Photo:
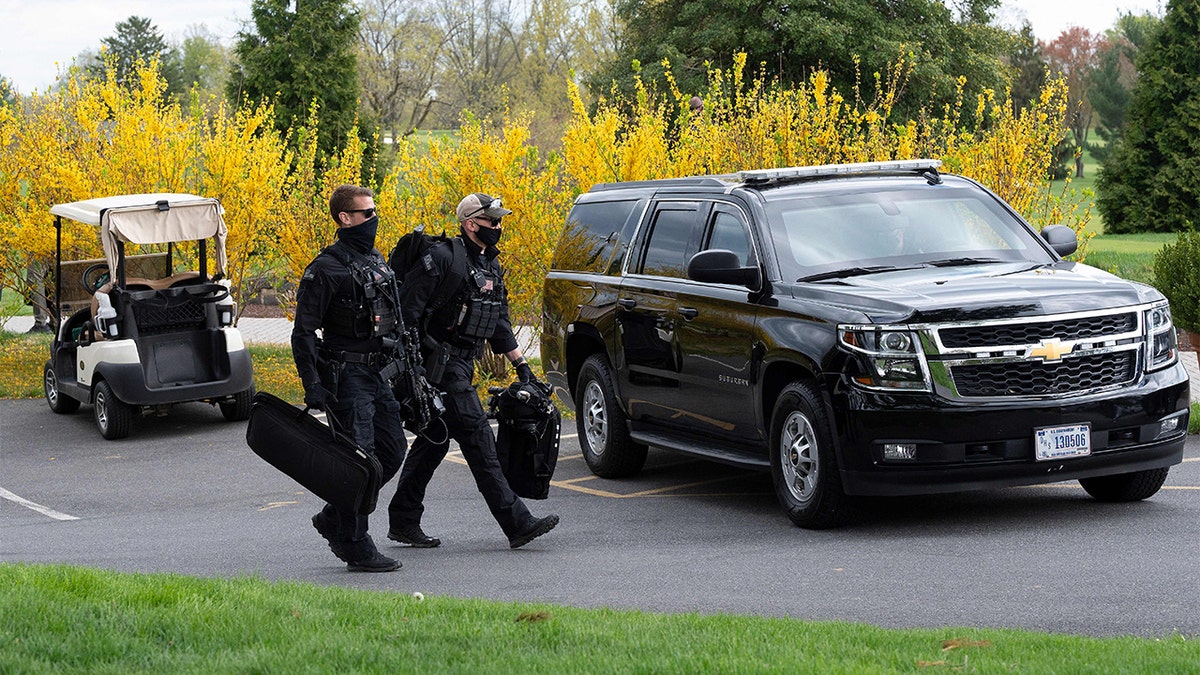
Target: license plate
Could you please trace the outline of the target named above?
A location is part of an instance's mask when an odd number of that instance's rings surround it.
[[[1075,457],[1087,456],[1091,454],[1090,439],[1090,424],[1077,424],[1072,425],[1042,428],[1035,430],[1036,460],[1041,461]]]

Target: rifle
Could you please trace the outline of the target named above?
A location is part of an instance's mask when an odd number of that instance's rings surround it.
[[[397,332],[394,337],[382,337],[383,353],[390,361],[380,372],[381,376],[391,384],[394,393],[401,406],[401,416],[405,422],[405,427],[433,442],[425,433],[434,422],[440,420],[445,408],[439,391],[428,382],[423,372],[419,333],[414,329]]]

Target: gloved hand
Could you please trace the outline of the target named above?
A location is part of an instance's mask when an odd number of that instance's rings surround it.
[[[323,411],[327,409],[329,401],[333,398],[329,391],[320,384],[316,383],[309,386],[305,387],[304,404],[310,408]]]
[[[523,362],[518,365],[515,368],[518,378],[522,383],[527,383],[536,381],[536,378],[530,366],[527,362]]]

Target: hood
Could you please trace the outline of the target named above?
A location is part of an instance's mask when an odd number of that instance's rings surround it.
[[[790,293],[794,298],[828,304],[865,315],[870,323],[969,321],[1054,314],[1129,306],[1162,299],[1162,295],[1152,287],[1123,279],[1084,264],[1065,262],[1042,266],[1024,262],[905,270],[790,285]]]

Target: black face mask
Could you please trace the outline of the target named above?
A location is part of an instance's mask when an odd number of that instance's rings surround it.
[[[375,215],[356,226],[337,229],[336,235],[342,242],[361,253],[369,253],[374,247],[378,225],[378,215]]]
[[[477,238],[486,246],[495,246],[501,238],[502,230],[500,227],[493,228],[483,227],[479,227],[476,232]]]

